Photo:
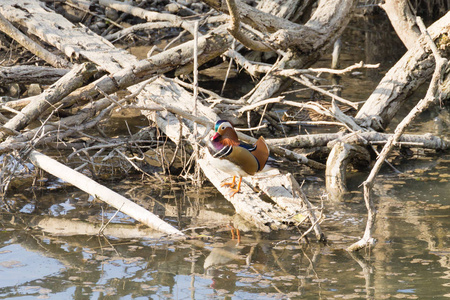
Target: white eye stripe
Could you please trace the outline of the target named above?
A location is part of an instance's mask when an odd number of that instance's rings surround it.
[[[224,129],[230,127],[228,128],[232,128],[232,126],[229,122],[226,122],[222,123],[221,129],[224,130]]]

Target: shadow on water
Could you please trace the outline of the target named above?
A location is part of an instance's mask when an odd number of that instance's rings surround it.
[[[375,187],[378,206],[377,228],[375,233],[378,243],[373,249],[353,254],[346,252],[345,248],[358,239],[364,230],[366,210],[360,193],[356,193],[352,200],[346,203],[326,205],[326,219],[322,226],[330,242],[326,245],[298,242],[301,232],[277,232],[268,234],[255,232],[234,214],[234,209],[209,185],[197,190],[185,182],[157,183],[130,177],[113,184],[115,189],[194,237],[188,240],[172,240],[137,224],[125,215],[118,213],[101,237],[97,235],[101,225],[116,213],[111,208],[103,205],[91,197],[70,187],[54,189],[44,188],[33,193],[21,190],[14,190],[5,198],[11,212],[0,211],[0,298],[109,299],[129,298],[177,299],[296,299],[358,298],[379,299],[401,298],[412,299],[450,297],[450,247],[449,243],[450,213],[450,159],[449,155],[438,158],[427,153],[415,153],[414,157],[393,162],[403,173],[399,175],[387,168],[382,170]],[[369,21],[364,29],[352,25],[347,32],[348,43],[362,42],[361,53],[348,53],[344,63],[352,64],[360,60],[370,63],[372,44],[392,40],[385,37],[375,38],[381,31],[372,29]],[[380,78],[383,71],[366,71],[343,80],[343,85],[361,87],[356,90],[344,89],[344,98],[348,92],[356,100],[365,99]],[[323,180],[305,182],[305,190],[312,199],[323,192]],[[348,184],[355,191],[360,191],[359,184],[365,179],[366,173],[353,173]],[[230,223],[241,230],[242,238],[239,243],[229,234]],[[377,47],[379,57],[390,60],[380,53],[387,47]],[[448,134],[448,124],[440,134]],[[310,178],[320,179],[323,175]],[[383,70],[389,67],[388,61]]]

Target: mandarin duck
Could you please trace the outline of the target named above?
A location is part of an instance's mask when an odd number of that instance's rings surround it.
[[[263,137],[261,135],[254,145],[250,145],[240,142],[233,126],[229,121],[223,120],[218,120],[215,125],[215,133],[210,139],[210,143],[208,147],[211,153],[212,157],[211,163],[217,168],[233,177],[232,181],[224,183],[220,186],[229,186],[233,192],[232,197],[239,192],[242,180],[242,177],[254,175],[254,174],[263,170],[269,158],[269,149]],[[237,176],[239,176],[239,180],[235,189]]]

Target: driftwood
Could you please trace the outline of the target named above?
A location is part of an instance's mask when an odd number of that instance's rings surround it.
[[[0,79],[2,84],[19,83],[26,84],[33,83],[37,83],[45,85],[52,84],[66,74],[70,70],[50,67],[40,66],[14,66],[10,67],[0,67]]]
[[[36,43],[31,39],[27,36],[14,27],[1,13],[0,16],[0,30],[4,32],[17,41],[23,46],[29,50],[34,54],[43,59],[53,66],[56,67],[70,67],[71,65],[70,63],[60,58],[59,56],[55,55]]]
[[[57,103],[74,90],[84,85],[97,70],[91,64],[85,64],[74,67],[71,71],[65,75],[53,85],[39,95],[33,97],[29,104],[21,111],[21,113],[10,119],[3,127],[13,130],[20,130],[22,129],[36,119],[51,106]],[[0,139],[4,139],[4,134],[0,133]]]
[[[75,26],[62,16],[51,11],[46,10],[40,5],[39,1],[28,1],[20,3],[10,0],[5,0],[0,3],[0,13],[10,21],[28,28],[29,32],[35,35],[47,43],[54,45],[69,58],[77,58],[81,56],[86,56],[92,61],[104,67],[108,67],[108,71],[112,72],[120,70],[126,65],[121,65],[121,60],[112,61],[110,53],[113,52],[116,58],[121,54],[128,54],[125,50],[118,49],[106,40],[101,38],[94,38],[95,34],[83,27]],[[58,26],[49,26],[49,24],[58,24]]]
[[[34,150],[32,150],[27,156],[34,165],[75,186],[101,200],[148,226],[158,231],[173,235],[184,235],[182,232],[160,219],[152,213],[133,202],[94,181],[86,176],[75,171],[60,163],[53,159]]]

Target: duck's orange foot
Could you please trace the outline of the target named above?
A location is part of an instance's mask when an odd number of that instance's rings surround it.
[[[231,189],[233,192],[230,197],[232,197],[237,193],[240,191],[241,184],[242,180],[242,176],[241,178],[240,176],[239,181],[237,185],[237,188],[236,189],[232,188]]]
[[[234,192],[229,196],[232,197],[237,193],[239,192],[239,189],[232,189],[230,190]]]
[[[232,182],[226,182],[221,184],[222,188],[224,186],[229,186],[230,188],[234,188],[235,184],[236,186],[235,180],[236,176],[233,176]]]

